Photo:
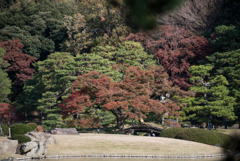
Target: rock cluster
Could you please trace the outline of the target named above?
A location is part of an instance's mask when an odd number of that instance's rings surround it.
[[[25,135],[31,138],[31,142],[23,143],[25,144],[20,145],[19,149],[19,153],[22,155],[27,155],[27,156],[32,158],[37,159],[43,158],[47,151],[47,145],[50,144],[55,144],[56,142],[54,138],[49,134],[44,133],[40,132],[29,132]]]

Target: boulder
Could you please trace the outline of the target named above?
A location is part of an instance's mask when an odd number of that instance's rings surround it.
[[[56,128],[53,130],[51,130],[51,134],[60,135],[79,135],[78,130],[77,132],[76,128]]]
[[[39,159],[43,158],[46,153],[47,149],[47,145],[50,144],[55,144],[56,142],[55,138],[50,135],[52,134],[48,134],[41,132],[29,132],[26,134],[25,135],[31,138],[31,142],[28,142],[21,145],[19,149],[20,154],[25,155],[34,159]]]
[[[0,154],[15,154],[16,152],[17,147],[18,145],[18,141],[16,140],[2,140],[4,141],[0,141]]]
[[[42,142],[34,141],[30,141],[32,142],[28,142],[21,145],[20,149],[20,153],[23,155],[27,155],[27,156],[32,158],[35,159],[39,159],[43,158],[46,152],[46,147]]]
[[[47,134],[42,132],[29,132],[26,134],[25,135],[31,138],[31,141],[34,141],[41,142],[46,145],[51,144],[56,144],[56,140],[55,139],[51,134]]]

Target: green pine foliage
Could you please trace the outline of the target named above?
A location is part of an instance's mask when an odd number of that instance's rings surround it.
[[[153,66],[156,65],[156,59],[155,61],[153,55],[149,55],[146,51],[145,53],[143,46],[138,42],[130,41],[125,41],[117,47],[111,46],[98,46],[92,49],[92,52],[96,54],[97,55],[99,55],[104,58],[108,59],[117,63],[118,64],[126,64],[129,66],[139,66],[146,69],[147,68],[151,65]]]
[[[235,50],[227,52],[217,52],[209,56],[208,57],[209,62],[214,65],[214,66],[213,70],[216,75],[222,75],[226,78],[229,83],[228,89],[230,93],[229,94],[236,99],[235,110],[236,115],[239,116],[240,112],[239,106],[240,104],[240,49],[236,50]]]
[[[5,51],[0,47],[0,103],[3,102],[7,101],[8,100],[8,96],[11,92],[11,81],[8,76],[7,72],[4,70],[6,67],[6,63],[4,63],[4,58],[3,60],[4,54]]]
[[[113,68],[113,65],[116,65],[116,62],[110,60],[106,58],[105,58],[99,54],[99,55],[96,53],[89,53],[91,54],[87,54],[77,55],[75,59],[76,63],[77,70],[77,74],[80,75],[85,74],[91,71],[97,71],[100,73],[112,78],[112,80],[116,81],[120,81],[122,74],[118,71]]]
[[[227,87],[229,84],[226,78],[222,75],[217,75],[213,77],[210,76],[210,72],[213,67],[201,65],[197,66],[192,66],[190,69],[190,73],[194,76],[190,79],[195,84],[189,89],[196,93],[195,97],[190,97],[183,99],[184,104],[185,102],[185,107],[182,108],[183,112],[183,119],[194,121],[199,123],[206,122],[222,123],[224,121],[232,121],[237,118],[234,112],[235,98],[230,96],[229,95],[229,90]]]
[[[8,9],[1,13],[0,24],[0,41],[6,41],[9,39],[20,38],[24,46],[23,52],[35,57],[43,59],[46,59],[47,55],[55,51],[59,51],[62,45],[66,38],[66,30],[64,24],[64,15],[73,15],[76,11],[76,6],[72,3],[56,2],[52,2],[48,0],[43,1],[20,1],[19,3],[15,4]]]
[[[44,130],[51,130],[55,128],[65,128],[66,126],[66,125],[63,120],[61,115],[59,114],[49,113],[47,116],[46,120],[44,121],[42,121],[42,123]]]
[[[240,37],[240,31],[236,26],[232,25],[228,26],[224,25],[219,26],[215,27],[215,31],[214,36],[215,37],[212,41],[212,44],[216,47],[216,51],[222,52],[226,51],[230,51],[235,50],[240,48],[239,35]]]

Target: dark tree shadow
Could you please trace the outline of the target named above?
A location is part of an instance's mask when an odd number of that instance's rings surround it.
[[[234,133],[236,134],[232,135],[232,139],[230,141],[226,142],[224,146],[226,148],[223,151],[226,156],[222,161],[240,161],[240,134],[238,133]]]

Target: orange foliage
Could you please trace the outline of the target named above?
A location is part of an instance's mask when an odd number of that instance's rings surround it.
[[[178,100],[172,100],[166,103],[161,103],[159,100],[159,96],[168,93],[173,95],[177,93],[180,95],[185,95],[180,89],[175,87],[171,87],[171,83],[166,79],[167,75],[161,67],[151,67],[147,70],[143,70],[139,67],[130,67],[126,68],[124,76],[121,82],[114,82],[109,78],[104,75],[102,75],[95,71],[79,76],[73,84],[73,88],[72,92],[59,106],[62,110],[65,117],[70,115],[82,113],[87,108],[101,108],[109,111],[113,113],[117,119],[118,123],[122,122],[126,119],[132,118],[139,119],[146,118],[146,114],[150,112],[161,114],[168,111],[170,115],[175,115],[175,111],[179,110],[180,108],[176,101]],[[75,120],[73,124],[79,123],[81,126],[92,125],[93,118],[84,119],[86,120],[77,121]]]

